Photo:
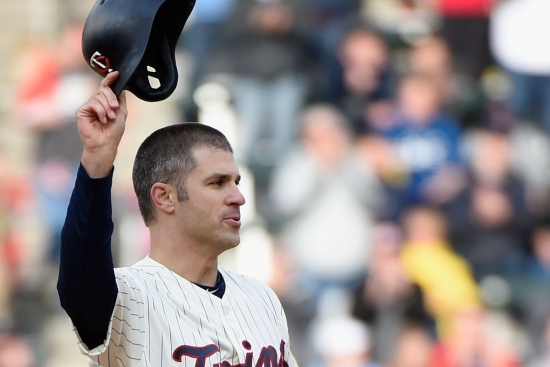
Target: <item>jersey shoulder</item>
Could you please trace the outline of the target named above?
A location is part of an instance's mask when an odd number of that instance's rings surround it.
[[[229,270],[219,268],[220,271],[226,282],[226,288],[231,289],[236,288],[250,295],[256,295],[267,300],[269,298],[269,302],[273,303],[278,307],[282,307],[279,299],[275,292],[264,282],[256,278],[249,276],[233,272]]]
[[[270,287],[264,282],[256,278],[246,275],[242,274],[223,268],[219,268],[219,270],[227,283],[228,278],[229,280],[238,284],[247,284],[251,286],[268,289],[272,291]]]
[[[131,266],[123,267],[119,267],[114,269],[116,280],[119,290],[121,289],[131,290],[135,291],[143,287],[143,284],[156,275],[163,267],[158,263],[148,257],[148,256]]]
[[[164,268],[161,264],[153,260],[148,256],[130,266],[120,267],[115,268],[115,274],[123,274],[127,275],[134,274],[139,274],[153,276]]]

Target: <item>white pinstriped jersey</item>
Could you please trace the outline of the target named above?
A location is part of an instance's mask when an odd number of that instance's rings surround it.
[[[76,332],[81,352],[89,357],[89,366],[160,367],[298,367],[290,351],[288,329],[285,315],[279,300],[271,289],[257,280],[220,269],[226,284],[226,291],[221,299],[181,277],[147,256],[131,267],[115,269],[118,288],[118,296],[104,344],[89,351]]]

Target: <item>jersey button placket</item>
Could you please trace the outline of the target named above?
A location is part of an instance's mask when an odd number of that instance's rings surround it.
[[[235,316],[234,312],[230,306],[222,301],[222,309],[223,313],[222,320],[223,318],[224,327],[229,331],[227,336],[232,342],[236,349],[240,351],[242,350],[242,345],[241,345],[243,338],[242,332],[239,324]]]

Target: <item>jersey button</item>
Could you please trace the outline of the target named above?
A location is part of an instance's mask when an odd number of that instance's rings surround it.
[[[231,309],[228,307],[223,307],[223,311],[226,316],[231,314]]]

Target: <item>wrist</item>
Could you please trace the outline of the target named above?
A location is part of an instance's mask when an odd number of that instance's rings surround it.
[[[114,165],[114,161],[116,153],[106,152],[98,152],[96,151],[92,152],[84,150],[81,157],[81,161],[82,165],[90,177],[94,179],[107,177],[111,171]]]

